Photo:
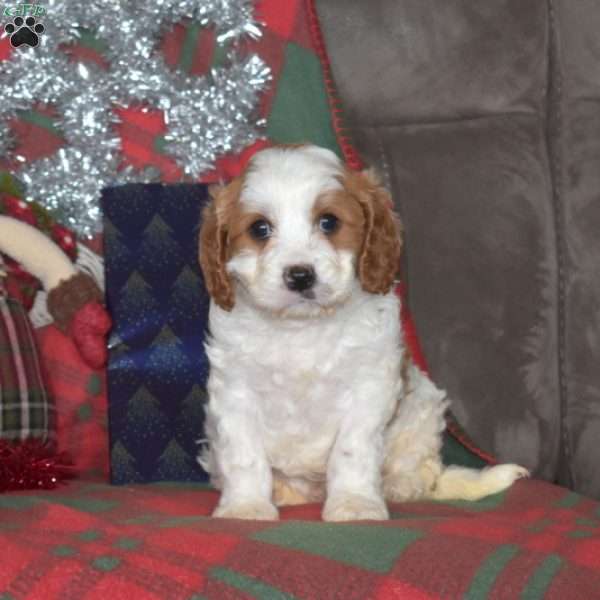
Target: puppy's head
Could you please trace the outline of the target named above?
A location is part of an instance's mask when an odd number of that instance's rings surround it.
[[[243,297],[258,308],[287,317],[314,317],[346,301],[358,287],[375,294],[387,293],[392,287],[398,266],[401,247],[398,224],[392,210],[389,196],[370,172],[352,172],[346,169],[333,152],[312,145],[290,147],[277,147],[264,150],[254,156],[244,174],[226,186],[211,188],[212,202],[205,208],[200,236],[200,261],[207,287],[214,301],[225,310],[232,310],[237,297]]]

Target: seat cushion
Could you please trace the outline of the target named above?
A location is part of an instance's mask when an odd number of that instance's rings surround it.
[[[15,493],[0,496],[0,543],[4,553],[0,566],[0,598],[74,600],[105,597],[146,599],[215,598],[379,599],[490,598],[541,598],[562,600],[596,597],[600,584],[600,504],[564,489],[536,480],[522,480],[506,492],[475,502],[421,502],[391,505],[391,521],[336,524],[320,522],[321,505],[283,508],[279,523],[214,519],[208,516],[217,502],[217,493],[200,484],[157,484],[117,487],[85,480],[45,494]]]

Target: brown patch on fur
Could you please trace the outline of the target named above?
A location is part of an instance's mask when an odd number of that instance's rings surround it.
[[[323,502],[325,498],[325,481],[296,480],[294,481],[287,478],[274,472],[273,475],[272,498],[276,506],[284,506],[297,505],[318,502]]]
[[[259,213],[253,212],[244,212],[238,203],[233,209],[230,216],[228,231],[228,242],[227,260],[233,256],[245,250],[250,250],[256,252],[262,251],[268,242],[268,240],[258,240],[252,237],[249,232],[249,228],[256,220],[263,219],[267,220],[264,216]]]
[[[256,220],[265,218],[257,212],[244,212],[239,201],[243,184],[243,177],[238,177],[226,186],[213,185],[208,188],[213,201],[203,210],[203,221],[200,233],[200,243],[199,258],[208,292],[217,304],[229,312],[234,306],[234,292],[231,279],[225,268],[228,261],[231,257],[245,250],[257,252],[263,250],[268,241],[257,240],[250,235],[249,228]]]
[[[274,146],[272,148],[287,150],[293,150],[305,147],[310,146],[311,144],[307,142],[298,142],[294,143],[281,143]]]
[[[276,506],[289,506],[307,504],[310,500],[308,497],[282,479],[274,477],[273,482],[273,486],[272,497],[273,501]]]
[[[225,268],[229,252],[228,225],[231,221],[231,216],[235,206],[238,205],[243,182],[242,178],[236,178],[227,186],[210,185],[209,191],[212,201],[203,209],[203,219],[199,239],[199,260],[208,292],[215,302],[223,309],[229,311],[234,307],[234,292],[232,282]]]
[[[401,225],[394,212],[391,198],[371,171],[346,171],[341,181],[345,189],[324,194],[315,204],[315,218],[330,211],[342,221],[339,230],[328,236],[334,246],[355,251],[357,256],[357,273],[364,290],[371,293],[384,294],[391,290],[399,267],[401,247]]]
[[[365,219],[363,210],[358,202],[344,190],[334,190],[320,195],[314,205],[312,211],[313,223],[318,224],[319,218],[326,214],[332,214],[339,219],[338,228],[332,233],[325,236],[337,250],[351,250],[358,256],[362,248],[365,236],[364,231]]]

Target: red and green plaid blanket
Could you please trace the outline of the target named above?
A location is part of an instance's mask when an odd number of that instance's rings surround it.
[[[280,522],[233,521],[209,518],[218,495],[200,485],[160,484],[132,487],[113,487],[92,481],[75,483],[53,492],[0,495],[0,597],[4,600],[180,599],[355,600],[509,599],[586,600],[600,597],[600,504],[546,483],[521,480],[510,491],[476,502],[419,502],[391,506],[392,519],[387,522],[332,524],[319,522],[320,505],[284,508]]]

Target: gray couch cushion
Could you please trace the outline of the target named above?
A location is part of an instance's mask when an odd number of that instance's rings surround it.
[[[564,311],[561,315],[563,345],[564,349],[561,355],[565,444],[562,478],[583,493],[600,498],[600,339],[600,3],[596,0],[554,0],[551,13],[556,31],[556,62],[554,73],[556,84],[556,123],[553,141],[556,169],[556,194],[562,221],[561,266],[564,277],[561,291],[564,298]]]
[[[558,216],[552,167],[555,155],[548,152],[549,95],[550,18],[546,0],[490,0],[486,2],[417,0],[319,0],[318,4],[336,83],[348,113],[351,132],[367,161],[379,167],[392,191],[406,230],[404,274],[409,290],[408,298],[434,379],[449,390],[457,416],[479,445],[502,460],[520,461],[545,479],[569,478],[562,459],[561,420],[564,399],[559,362],[561,335],[557,230]]]
[[[335,78],[351,123],[383,126],[400,122],[419,122],[489,114],[540,111],[545,107],[544,89],[547,70],[546,0],[488,0],[484,2],[455,0],[318,0],[318,5]]]
[[[379,132],[390,164],[402,166],[391,171],[392,182],[406,228],[406,273],[409,284],[409,298],[433,378],[450,391],[455,415],[480,446],[501,458],[525,464],[542,477],[553,478],[559,450],[559,420],[556,363],[556,277],[553,220],[543,133],[537,118],[527,115],[510,117],[502,116],[437,124],[387,127]]]

